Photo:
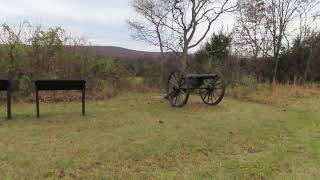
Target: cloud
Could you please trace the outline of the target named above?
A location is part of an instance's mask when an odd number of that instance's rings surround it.
[[[96,45],[108,45],[119,46],[139,50],[158,51],[158,48],[146,44],[142,42],[136,42],[129,37],[129,32],[126,23],[126,19],[133,18],[135,15],[129,5],[129,0],[0,0],[0,24],[4,22],[16,25],[24,20],[28,20],[33,24],[40,24],[46,27],[61,26],[69,32],[76,36],[83,36]],[[220,29],[222,24],[227,25],[230,20],[225,20],[222,22],[218,21],[212,29],[212,31],[216,31]],[[198,39],[200,34],[195,34]]]
[[[20,1],[16,0],[1,2],[0,13],[0,17],[4,17],[4,18],[21,16],[26,17],[48,19],[60,19],[66,21],[76,22],[80,22],[84,24],[111,25],[116,25],[123,22],[126,18],[130,16],[130,7],[113,7],[104,3],[99,3],[102,1],[90,1],[95,5],[87,6],[86,7],[86,3],[81,3],[87,1],[78,1],[76,2],[60,0],[36,0]]]
[[[124,0],[120,1],[116,0],[92,0],[90,1],[84,0],[11,0],[0,0],[0,23],[5,22],[11,24],[17,24],[24,20],[27,20],[34,24],[41,24],[44,26],[61,26],[68,31],[77,35],[86,37],[95,44],[104,45],[122,45],[125,47],[139,49],[135,46],[138,44],[145,48],[142,44],[135,42],[129,38],[129,34],[126,23],[126,19],[132,16],[128,0]]]

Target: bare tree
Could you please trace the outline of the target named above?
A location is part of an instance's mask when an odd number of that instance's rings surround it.
[[[264,0],[244,0],[240,1],[237,12],[237,16],[234,30],[236,35],[236,44],[242,48],[242,52],[244,48],[250,49],[249,50],[255,60],[261,55],[266,56],[269,48],[269,44],[267,40],[269,34],[265,27],[265,19],[266,5]]]
[[[134,10],[139,16],[142,19],[128,20],[129,28],[131,32],[131,37],[134,39],[146,42],[152,45],[159,47],[162,55],[161,64],[161,68],[160,83],[162,86],[164,77],[165,49],[165,39],[164,41],[165,36],[164,27],[161,25],[166,22],[167,14],[167,8],[165,0],[133,0],[131,4]]]
[[[291,22],[296,18],[296,13],[301,3],[301,0],[268,0],[266,1],[267,5],[267,12],[266,16],[267,22],[267,28],[271,35],[271,39],[273,52],[273,57],[275,64],[273,76],[273,81],[275,84],[276,80],[278,70],[279,58],[279,57],[283,47],[283,41],[286,37],[286,35],[288,31],[288,27]]]
[[[231,4],[231,0],[161,0],[158,1],[160,2],[155,8],[156,0],[135,0],[132,2],[140,2],[137,7],[135,6],[136,11],[143,15],[147,21],[153,23],[153,29],[146,28],[145,26],[137,26],[137,23],[131,23],[136,31],[140,38],[155,45],[158,45],[163,48],[177,53],[177,54],[181,55],[182,65],[182,70],[187,70],[187,62],[189,50],[196,47],[205,39],[212,28],[214,22],[222,15],[227,12],[235,10],[236,4]],[[152,32],[157,35],[157,43],[154,43],[154,36]],[[157,34],[157,26],[160,30],[158,36]],[[165,40],[162,39],[166,36]]]
[[[231,0],[224,0],[220,1],[214,0],[169,0],[169,5],[171,11],[170,18],[171,18],[169,23],[163,25],[172,31],[179,39],[178,44],[173,44],[182,52],[181,56],[182,62],[182,70],[186,70],[187,66],[188,54],[189,50],[196,47],[205,39],[212,28],[214,22],[222,15],[227,12],[230,12],[236,9],[237,4],[231,4]]]
[[[8,75],[9,79],[12,79],[14,74],[17,74],[16,71],[21,71],[18,66],[15,65],[19,62],[17,62],[19,56],[23,50],[23,46],[27,43],[30,37],[30,23],[26,21],[25,21],[16,26],[9,26],[9,25],[5,23],[0,26],[0,44],[4,45],[8,54],[7,54],[9,62],[8,65],[9,65],[8,70]]]
[[[235,30],[239,36],[237,43],[241,45],[249,45],[253,55],[256,58],[258,54],[262,52],[264,57],[273,57],[275,64],[273,75],[273,81],[275,82],[277,75],[279,57],[281,53],[290,48],[290,41],[292,40],[292,36],[296,30],[293,24],[299,21],[300,19],[299,34],[300,43],[304,39],[311,39],[307,37],[315,34],[311,32],[312,27],[311,14],[314,14],[314,10],[319,3],[319,0],[240,0],[240,4],[238,10],[238,16]],[[306,60],[306,70],[307,72],[309,62],[310,58]],[[306,72],[304,76],[306,77]],[[312,51],[311,47],[310,51]]]
[[[309,56],[306,60],[305,71],[304,69],[303,79],[304,83],[307,79],[307,77],[310,70],[310,64],[313,57],[314,46],[316,43],[317,38],[318,34],[317,28],[316,26],[312,26],[312,24],[317,24],[318,17],[317,16],[317,12],[314,11],[319,7],[320,1],[320,0],[302,0],[301,5],[298,10],[299,14],[300,22],[300,33],[299,37],[301,43],[303,39],[308,41],[309,45]]]
[[[156,46],[159,46],[160,50],[160,52],[164,53],[164,46],[162,40],[163,30],[161,25],[165,20],[166,16],[165,7],[165,1],[159,0],[133,0],[131,5],[136,13],[142,17],[142,20],[128,20],[129,29],[130,29],[132,33],[131,36],[135,39],[144,41]]]
[[[312,29],[313,28],[311,24],[316,21],[315,20],[314,15],[316,15],[316,12],[314,11],[318,6],[320,4],[320,0],[302,0],[297,10],[299,15],[300,25],[299,27],[300,39],[301,40],[305,38],[311,33]]]

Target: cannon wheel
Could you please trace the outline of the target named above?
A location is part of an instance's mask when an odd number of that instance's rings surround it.
[[[189,94],[186,88],[185,87],[185,79],[183,73],[176,71],[178,72],[175,72],[171,73],[168,79],[167,86],[167,98],[170,103],[173,107],[182,107],[187,103],[189,96]]]
[[[219,74],[216,74],[218,75],[214,78],[207,79],[203,80],[203,83],[202,88],[206,88],[202,90],[201,89],[200,94],[201,98],[204,103],[211,106],[214,106],[220,103],[224,97],[225,93],[225,82],[223,76]]]

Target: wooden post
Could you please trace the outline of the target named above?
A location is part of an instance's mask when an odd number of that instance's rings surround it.
[[[85,93],[86,89],[87,88],[83,87],[82,92],[82,115],[85,116]]]
[[[11,104],[11,89],[12,88],[8,87],[7,92],[7,117],[8,119],[12,119]]]
[[[40,118],[39,105],[39,96],[38,87],[36,87],[36,104],[37,114],[37,118]]]

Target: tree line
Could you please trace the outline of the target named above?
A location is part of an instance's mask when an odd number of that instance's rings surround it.
[[[99,91],[107,86],[113,91],[118,87],[122,78],[130,75],[130,73],[127,68],[116,59],[108,57],[100,57],[96,55],[94,50],[90,48],[90,43],[85,38],[79,37],[75,37],[60,27],[43,27],[40,25],[32,25],[28,22],[23,22],[19,24],[11,26],[5,23],[0,26],[0,78],[7,78],[12,82],[14,90],[20,94],[26,96],[32,94],[34,90],[33,82],[40,79],[84,79],[88,81],[88,90]]]
[[[225,58],[224,63],[229,65],[238,63],[248,64],[244,67],[248,73],[256,75],[257,80],[262,76],[272,82],[297,81],[302,82],[319,80],[317,64],[318,62],[317,49],[319,49],[319,30],[317,26],[317,22],[319,15],[319,0],[240,0],[236,1],[230,0],[217,1],[207,0],[132,0],[131,4],[139,18],[127,20],[133,38],[139,40],[159,46],[161,52],[175,52],[181,61],[181,70],[186,71],[190,71],[193,61],[188,64],[192,59],[189,55],[190,50],[202,45],[196,54],[202,54],[201,59],[206,58],[209,63],[215,58],[217,62]],[[219,33],[213,37],[221,40],[220,44],[212,44],[212,37],[208,42],[204,42],[210,32],[214,31],[213,27],[217,20],[221,19],[224,14],[229,14],[236,18],[231,32]],[[215,50],[227,52],[224,58],[214,55],[217,54],[213,49],[208,49],[208,43],[216,47],[222,45]],[[228,63],[227,55],[234,60]],[[262,68],[263,72],[259,73],[255,71]],[[206,57],[202,56],[205,52]]]
[[[90,90],[102,93],[104,88],[111,88],[109,94],[117,93],[121,89],[131,89],[141,82],[137,78],[143,78],[142,84],[143,88],[165,87],[167,77],[170,72],[178,69],[190,72],[205,73],[217,70],[222,72],[230,84],[236,84],[244,77],[248,77],[259,83],[271,82],[288,83],[300,83],[320,81],[320,32],[317,26],[319,15],[319,1],[303,0],[242,0],[238,1],[228,0],[219,1],[205,0],[132,0],[131,4],[137,14],[137,19],[129,19],[128,23],[132,38],[143,41],[159,47],[161,57],[140,57],[126,58],[98,56],[91,47],[91,43],[85,38],[73,36],[61,27],[44,27],[40,25],[33,25],[28,22],[23,22],[17,25],[0,24],[0,76],[7,76],[13,83],[15,89],[22,95],[30,95],[33,91],[33,81],[40,79],[83,79],[88,80]],[[216,22],[226,14],[232,14],[236,19],[233,27],[229,30],[221,28],[215,32]]]

